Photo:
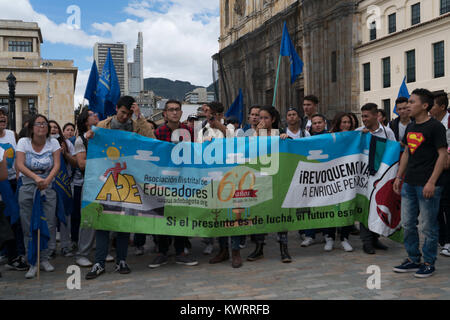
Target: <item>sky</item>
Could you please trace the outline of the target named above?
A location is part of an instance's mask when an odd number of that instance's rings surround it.
[[[122,42],[127,44],[128,62],[132,61],[133,50],[136,46],[139,31],[143,31],[144,45],[144,78],[153,77],[160,77],[176,80],[188,81],[195,85],[206,86],[212,84],[212,56],[219,51],[218,39],[220,34],[219,0],[108,0],[0,0],[0,19],[12,19],[38,23],[41,30],[44,42],[41,46],[42,59],[60,59],[73,60],[78,72],[75,95],[75,106],[82,102],[86,85],[93,60],[93,47],[96,42]]]

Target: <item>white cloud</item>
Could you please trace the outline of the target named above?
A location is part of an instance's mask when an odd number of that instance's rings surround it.
[[[153,152],[151,151],[138,150],[136,151],[138,155],[134,156],[134,159],[137,160],[147,161],[158,162],[160,161],[160,158],[156,156],[153,156]]]
[[[142,30],[144,37],[144,77],[161,77],[177,80],[189,81],[194,84],[206,86],[212,83],[211,58],[219,49],[218,38],[220,34],[219,1],[203,0],[173,0],[169,2],[160,0],[130,1],[123,10],[135,19],[129,19],[113,24],[106,21],[101,21],[91,25],[101,36],[82,31],[88,27],[83,24],[81,30],[70,28],[66,23],[58,24],[52,21],[43,13],[36,12],[28,0],[16,0],[14,1],[0,1],[0,19],[14,19],[37,22],[42,31],[44,42],[77,46],[83,48],[93,48],[95,42],[122,42],[128,45],[128,59],[132,61],[133,51],[137,43],[137,33]],[[90,70],[79,70],[75,95],[75,106],[82,102]],[[77,58],[68,56],[67,60]]]
[[[74,100],[75,108],[81,103],[83,103],[84,99],[84,96],[90,72],[90,69],[86,70],[78,70],[76,87],[74,96]],[[86,101],[86,104],[88,104],[88,101]]]
[[[93,47],[94,43],[100,41],[104,41],[105,39],[96,35],[90,35],[81,30],[74,29],[65,23],[57,24],[49,19],[48,19],[46,15],[35,11],[29,2],[29,0],[17,0],[13,1],[0,1],[0,19],[9,19],[22,20],[26,22],[37,22],[41,29],[44,40],[53,43],[58,43],[78,46],[85,48]]]
[[[307,156],[307,160],[321,160],[328,159],[329,157],[329,155],[325,154],[323,154],[323,150],[313,150],[309,151],[309,156]]]
[[[142,30],[144,38],[144,77],[163,77],[175,80],[182,80],[189,81],[194,84],[207,86],[212,83],[212,73],[211,69],[212,55],[218,52],[218,41],[220,26],[220,17],[212,15],[218,10],[219,1],[186,1],[176,0],[172,6],[158,7],[159,11],[168,11],[163,13],[149,10],[162,1],[143,1],[134,3],[125,8],[126,12],[143,20],[139,21],[129,19],[113,25],[109,23],[96,23],[92,26],[101,33],[111,35],[113,41],[127,43],[130,61],[137,42],[137,33]]]

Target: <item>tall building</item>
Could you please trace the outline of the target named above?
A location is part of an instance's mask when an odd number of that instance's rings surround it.
[[[221,4],[221,34],[219,40],[220,51],[213,58],[218,65],[219,83],[219,100],[229,107],[242,88],[246,107],[257,104],[262,105],[272,105],[283,27],[285,21],[296,51],[304,62],[303,72],[293,85],[290,81],[290,66],[288,58],[282,58],[275,106],[281,113],[283,117],[289,107],[302,108],[303,97],[308,94],[313,94],[319,97],[319,112],[324,113],[330,118],[339,111],[357,111],[359,100],[358,76],[351,71],[357,69],[353,49],[357,34],[356,0],[264,0],[256,1],[234,0],[223,0]]]
[[[128,69],[127,50],[127,46],[122,43],[96,43],[94,46],[94,58],[97,63],[99,73],[101,73],[104,65],[107,59],[108,49],[111,49],[111,53],[113,61],[119,82],[120,85],[121,95],[128,95],[129,90],[128,85]]]
[[[134,61],[128,64],[128,79],[129,95],[134,97],[138,97],[141,91],[144,90],[143,65],[143,36],[142,32],[138,32],[138,42],[136,47],[134,50]]]
[[[43,59],[41,55],[41,46],[43,39],[39,25],[34,22],[26,22],[15,20],[0,20],[0,106],[9,108],[8,98],[9,92],[8,83],[6,79],[11,72],[16,77],[15,104],[16,128],[20,130],[22,123],[30,118],[32,113],[36,112],[45,115],[63,125],[68,122],[74,122],[74,94],[78,70],[73,64],[73,60],[53,60]]]
[[[197,88],[192,91],[185,94],[185,102],[191,104],[199,104],[206,103],[214,101],[215,96],[214,92],[208,92],[206,88]]]
[[[358,8],[360,19],[360,44],[355,48],[360,70],[360,105],[370,102],[377,103],[379,107],[384,109],[392,118],[396,98],[403,80],[406,75],[406,82],[409,92],[417,88],[426,88],[432,91],[441,91],[450,92],[450,1],[438,0],[407,1],[393,0],[389,1],[373,0],[360,1]]]

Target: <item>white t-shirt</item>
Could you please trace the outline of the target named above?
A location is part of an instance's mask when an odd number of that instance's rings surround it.
[[[446,112],[446,113],[442,120],[441,121],[441,122],[444,126],[447,130],[448,129],[449,117],[450,113],[448,112]]]
[[[61,148],[58,141],[53,138],[48,138],[43,148],[40,152],[36,152],[33,148],[31,142],[31,138],[23,138],[19,140],[17,146],[16,151],[25,153],[25,166],[40,177],[46,179],[50,173],[53,167],[54,163],[53,157],[53,153]],[[23,177],[23,184],[34,182],[32,179],[20,173],[20,176]]]
[[[4,160],[3,159],[5,151],[1,146],[0,148],[0,162]]]
[[[302,136],[302,132],[301,128],[295,135],[289,128],[286,128],[286,134],[293,139],[298,139],[303,137],[307,137],[311,136],[310,134],[306,129],[304,132],[304,136]]]
[[[14,132],[10,130],[6,129],[4,130],[5,134],[3,137],[0,137],[0,147],[3,148],[7,161],[8,174],[8,178],[9,180],[16,179],[16,173],[14,165],[15,161],[16,141]]]
[[[378,129],[373,132],[370,132],[372,135],[378,137],[390,140],[396,141],[395,135],[394,133],[389,127],[383,126],[379,123],[379,125]],[[356,131],[361,131],[367,127],[363,126],[358,128],[357,127]]]

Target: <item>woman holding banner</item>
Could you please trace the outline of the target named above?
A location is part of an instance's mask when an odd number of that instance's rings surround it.
[[[341,112],[336,115],[333,121],[331,132],[333,133],[351,131],[355,130],[351,116],[347,113]],[[349,236],[351,231],[353,230],[353,226],[345,226],[340,229],[340,235],[341,245],[343,249],[347,252],[353,251],[353,247],[351,245],[348,241]],[[333,248],[336,235],[337,228],[335,226],[330,228],[326,228],[322,230],[326,240],[326,244],[324,248],[325,251],[331,251]]]
[[[65,137],[58,123],[53,120],[49,120],[49,126],[51,137],[57,140],[61,147],[61,165],[65,165],[67,169],[67,173],[71,180],[73,170],[77,167],[77,164],[75,156],[75,149],[72,143],[67,139]],[[73,252],[71,237],[71,229],[70,218],[66,216],[66,223],[63,223],[57,219],[57,214],[56,212],[54,218],[58,226],[58,230],[60,231],[61,239],[61,255],[65,257],[70,257],[74,256]],[[55,236],[49,244],[49,248],[51,251],[51,257],[56,255],[56,245]],[[68,215],[73,211],[73,203],[71,208],[65,208],[65,214]]]
[[[279,125],[280,123],[280,115],[278,111],[272,106],[264,106],[260,108],[259,117],[260,121],[256,128],[255,136],[276,136],[280,135]],[[292,259],[288,252],[288,232],[278,232],[278,240],[280,244],[281,261],[284,263],[288,263],[292,262]],[[264,257],[263,249],[265,237],[265,234],[258,234],[253,236],[256,243],[256,248],[247,258],[248,261],[254,261],[260,259]],[[285,134],[282,138],[286,139]]]
[[[57,140],[50,137],[49,123],[46,117],[42,115],[35,115],[30,121],[28,127],[29,136],[19,140],[16,151],[17,156],[16,161],[16,165],[19,172],[22,184],[19,190],[19,202],[20,214],[24,235],[25,245],[27,252],[31,250],[29,242],[32,236],[30,231],[30,227],[36,191],[39,190],[46,199],[42,205],[42,209],[45,214],[50,235],[54,234],[53,231],[55,227],[54,220],[49,218],[55,214],[56,206],[56,193],[52,188],[52,182],[60,168],[60,157],[61,147]],[[41,259],[41,265],[45,271],[50,272],[54,271],[54,267],[49,262],[49,249],[44,249],[40,257]],[[36,261],[30,261],[30,254],[29,257],[30,268],[25,276],[28,279],[35,278],[37,271]]]

